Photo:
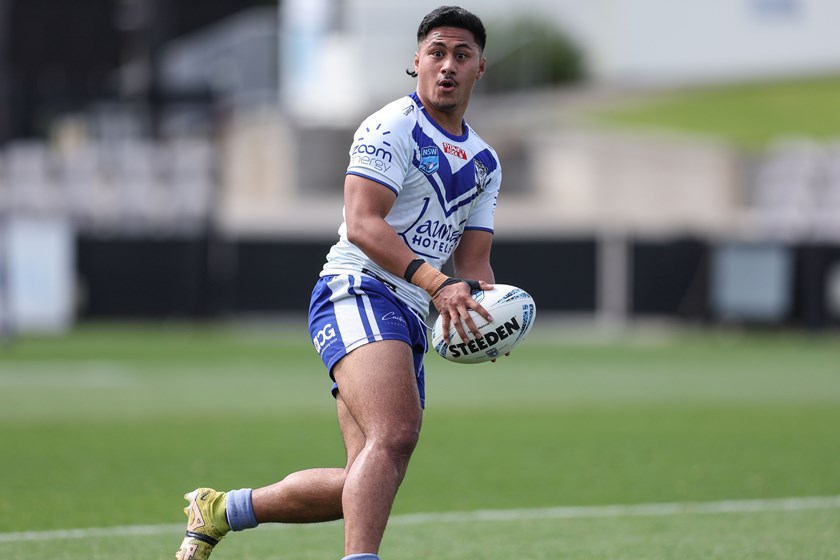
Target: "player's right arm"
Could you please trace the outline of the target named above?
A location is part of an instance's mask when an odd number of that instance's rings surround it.
[[[396,193],[379,183],[358,175],[350,174],[345,176],[344,193],[344,204],[345,220],[348,240],[359,248],[372,260],[380,266],[397,276],[401,277],[409,263],[417,257],[408,247],[385,219],[396,201]]]

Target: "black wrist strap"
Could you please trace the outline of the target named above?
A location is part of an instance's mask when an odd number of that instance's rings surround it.
[[[481,290],[480,286],[480,282],[477,280],[466,279],[454,277],[450,277],[442,283],[440,287],[435,291],[435,295],[442,289],[446,286],[461,282],[463,282],[467,284],[471,292]]]
[[[404,278],[410,283],[412,278],[416,272],[425,262],[425,260],[421,258],[418,258],[411,261],[407,267],[404,273]]]
[[[481,289],[479,280],[464,279],[460,279],[467,284],[470,289],[471,293],[473,291],[480,291]]]

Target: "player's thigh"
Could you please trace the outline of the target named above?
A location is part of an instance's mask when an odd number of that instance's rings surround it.
[[[419,432],[422,415],[422,409],[415,376],[414,358],[411,347],[404,342],[395,340],[383,340],[363,345],[347,354],[336,364],[333,373],[345,406],[366,438],[377,437],[381,435],[411,437],[411,433]]]

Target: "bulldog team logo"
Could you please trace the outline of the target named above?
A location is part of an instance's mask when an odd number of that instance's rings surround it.
[[[430,175],[436,172],[439,168],[439,151],[437,146],[420,147],[420,161],[419,168],[425,175]]]
[[[475,186],[479,194],[484,191],[488,184],[490,179],[489,176],[489,170],[482,162],[477,159],[474,160],[475,176]]]

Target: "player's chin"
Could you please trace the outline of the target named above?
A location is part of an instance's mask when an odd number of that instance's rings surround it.
[[[454,95],[446,94],[440,94],[435,97],[434,101],[434,105],[437,110],[442,112],[446,112],[454,110],[458,107],[458,101]]]

